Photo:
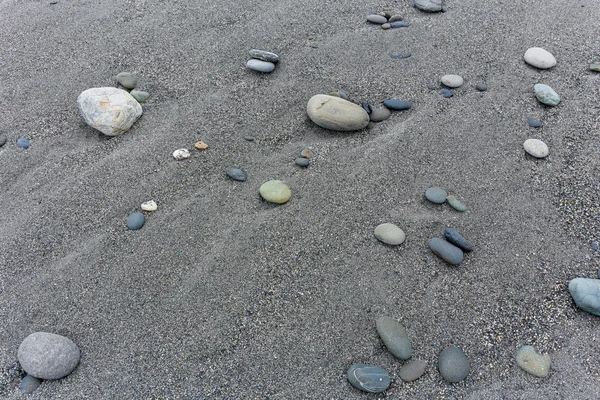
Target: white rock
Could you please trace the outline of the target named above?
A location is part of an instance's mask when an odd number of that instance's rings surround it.
[[[446,75],[442,76],[441,81],[444,85],[451,88],[455,88],[459,87],[463,85],[464,81],[462,77],[458,75],[448,74],[450,75]]]
[[[264,61],[256,59],[252,59],[247,61],[246,66],[247,68],[260,72],[268,73],[274,71],[275,67],[274,63],[266,61]]]
[[[19,346],[18,351],[18,359],[21,366],[29,375],[41,379],[59,379],[70,374],[78,364],[80,360],[80,351],[77,345],[67,337],[51,333],[43,332],[35,332],[26,337]]]
[[[77,100],[81,114],[87,124],[96,129],[109,136],[117,136],[129,130],[132,126],[142,114],[142,106],[127,91],[113,87],[89,88],[81,93]]]
[[[538,47],[528,48],[524,55],[524,58],[527,63],[537,68],[542,69],[547,69],[555,66],[557,62],[555,58],[551,53],[546,50]]]
[[[376,227],[374,233],[375,237],[382,242],[391,245],[398,245],[404,242],[405,238],[405,233],[397,226],[391,223],[384,223]]]
[[[141,205],[141,209],[145,211],[149,211],[151,212],[157,210],[157,204],[152,200],[144,202]]]
[[[190,154],[189,150],[184,148],[185,149],[179,149],[173,152],[173,156],[177,161],[189,158],[191,154]]]
[[[319,94],[312,97],[307,104],[307,114],[312,121],[319,126],[326,129],[340,131],[353,131],[365,128],[369,122],[369,116],[365,110],[360,106],[344,99],[332,96]]]
[[[544,158],[549,154],[549,150],[547,145],[543,141],[536,139],[528,139],[523,144],[525,151],[534,157],[539,158]]]

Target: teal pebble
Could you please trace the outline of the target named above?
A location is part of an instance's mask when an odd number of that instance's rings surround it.
[[[600,316],[600,279],[576,278],[570,281],[568,288],[577,306],[583,310],[595,315]]]
[[[535,84],[534,87],[534,92],[536,97],[540,103],[551,106],[557,106],[560,102],[560,97],[550,86],[543,84]]]
[[[438,187],[431,187],[426,190],[426,191],[425,195],[427,200],[437,204],[441,204],[445,202],[448,195],[446,191]]]
[[[127,218],[126,225],[130,230],[137,230],[143,227],[145,220],[144,214],[140,212],[135,212],[132,214]]]
[[[352,385],[358,389],[372,393],[379,393],[384,391],[390,386],[390,378],[388,373],[384,370],[378,367],[362,364],[353,364],[349,369],[347,373],[347,378]]]
[[[144,102],[148,99],[150,95],[148,92],[136,90],[133,90],[129,93],[139,102]]]

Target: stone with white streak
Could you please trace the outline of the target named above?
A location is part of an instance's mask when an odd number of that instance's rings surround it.
[[[88,89],[81,93],[77,100],[81,114],[87,124],[92,127],[109,136],[117,136],[127,132],[142,114],[142,107],[134,97],[126,91],[112,87],[101,87]]]

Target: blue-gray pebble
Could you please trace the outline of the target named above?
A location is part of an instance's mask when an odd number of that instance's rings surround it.
[[[451,265],[459,265],[463,261],[464,255],[463,251],[458,247],[442,239],[438,238],[434,238],[429,241],[429,246],[433,253],[435,254]]]
[[[488,89],[488,85],[484,83],[480,83],[476,84],[476,89],[479,91],[487,91]]]
[[[536,120],[530,117],[527,117],[527,122],[530,127],[532,127],[537,128],[542,126],[542,122],[538,120]]]
[[[403,101],[396,99],[385,99],[383,103],[385,107],[386,107],[391,110],[396,111],[406,110],[411,109],[412,105],[411,103],[407,101]]]
[[[386,316],[381,316],[376,322],[377,332],[388,350],[396,357],[402,360],[408,360],[412,354],[412,350],[411,343],[405,328],[398,321]]]
[[[446,191],[441,188],[437,187],[431,187],[426,190],[426,191],[425,195],[426,199],[432,202],[437,204],[441,204],[445,202],[448,195]]]
[[[39,379],[30,375],[26,375],[21,381],[20,385],[19,386],[19,390],[24,393],[27,394],[33,393],[40,385],[42,381]]]
[[[390,381],[389,374],[384,370],[378,367],[364,364],[353,364],[348,370],[347,375],[349,382],[358,389],[372,393],[379,393],[384,391],[389,387]]]
[[[455,230],[451,228],[446,228],[444,231],[444,235],[447,241],[453,244],[461,249],[466,252],[471,252],[473,249],[472,245],[461,235]]]
[[[409,27],[409,24],[405,22],[394,22],[390,23],[390,25],[391,28],[396,28]]]
[[[570,281],[568,288],[577,306],[583,310],[598,316],[600,316],[600,279],[580,278],[576,278]]]
[[[441,93],[443,97],[448,98],[454,97],[453,96],[453,91],[449,89],[443,88],[445,89],[442,89],[440,93]]]
[[[130,230],[137,230],[143,227],[145,220],[144,214],[140,212],[135,212],[132,214],[127,218],[126,225]]]
[[[303,157],[299,157],[295,159],[295,164],[301,167],[308,167],[310,160],[307,158]]]
[[[24,149],[28,149],[30,146],[30,142],[25,138],[19,138],[17,141],[17,146]]]
[[[245,172],[238,168],[232,167],[230,167],[226,169],[226,174],[232,179],[238,181],[246,181],[247,177]]]
[[[0,135],[0,147],[2,147],[7,141],[7,137],[4,135]]]
[[[439,371],[443,378],[452,383],[460,382],[468,376],[470,369],[470,365],[466,356],[462,350],[456,347],[448,347],[441,352],[439,356],[438,367]]]
[[[411,53],[400,53],[398,54],[390,54],[390,57],[393,59],[403,59],[411,57]]]

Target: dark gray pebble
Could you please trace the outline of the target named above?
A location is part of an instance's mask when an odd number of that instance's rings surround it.
[[[439,356],[438,367],[439,371],[443,378],[452,383],[460,382],[468,376],[470,369],[470,365],[466,356],[462,350],[456,347],[448,347],[441,352]]]
[[[538,120],[536,120],[530,117],[527,117],[527,122],[530,127],[538,128],[542,126],[542,122]]]
[[[370,115],[370,117],[371,122],[379,122],[387,119],[391,116],[391,112],[388,108],[382,107],[373,109]]]
[[[411,57],[411,53],[400,53],[398,54],[390,54],[390,57],[393,59],[403,59]]]
[[[401,21],[403,20],[403,17],[398,15],[393,15],[395,16],[391,16],[388,20],[389,23]]]
[[[244,139],[248,141],[254,141],[254,137],[252,136],[244,136]]]
[[[453,96],[453,91],[452,91],[448,89],[444,88],[445,89],[442,89],[440,93],[441,93],[443,97],[448,98],[454,97]]]
[[[300,157],[299,157],[295,159],[295,164],[301,167],[306,167],[309,165],[310,161],[308,158]]]
[[[398,28],[409,27],[409,24],[405,22],[392,22],[394,23],[390,23],[390,27],[393,28]]]
[[[137,230],[143,227],[145,220],[144,214],[140,212],[135,212],[132,214],[127,218],[126,225],[130,230]]]
[[[389,387],[390,381],[389,374],[384,370],[378,367],[362,364],[353,364],[349,369],[347,373],[347,378],[352,385],[358,389],[372,393],[379,393],[384,391]]]
[[[596,251],[600,248],[600,246],[599,242],[595,241],[594,240],[591,244],[592,249]]]
[[[362,108],[369,114],[371,114],[372,110],[371,106],[365,101],[362,101],[361,104]]]
[[[7,137],[4,135],[0,135],[0,147],[2,147],[7,141]]]
[[[447,195],[448,195],[446,191],[439,187],[431,187],[426,190],[425,195],[426,199],[432,202],[437,204],[441,204],[445,202],[446,200]]]
[[[444,235],[446,239],[451,243],[460,248],[466,252],[471,252],[473,249],[472,245],[461,235],[455,230],[451,228],[446,228],[444,231]]]
[[[476,84],[476,89],[479,91],[487,91],[488,89],[488,85],[483,83],[480,83]]]
[[[240,169],[232,167],[230,167],[226,169],[226,174],[232,179],[238,181],[246,181],[247,177],[245,173]]]
[[[462,250],[456,246],[442,239],[438,238],[434,238],[429,241],[429,246],[433,253],[435,254],[451,265],[458,265],[462,262],[464,255]]]
[[[383,101],[384,106],[391,110],[395,111],[406,110],[410,109],[412,106],[411,102],[396,100],[398,99],[392,99],[390,98]]]
[[[42,381],[41,380],[30,375],[26,375],[21,381],[19,388],[20,391],[27,394],[33,393],[40,385]]]
[[[28,149],[30,146],[30,142],[25,138],[19,138],[16,143],[18,147],[25,149]]]

